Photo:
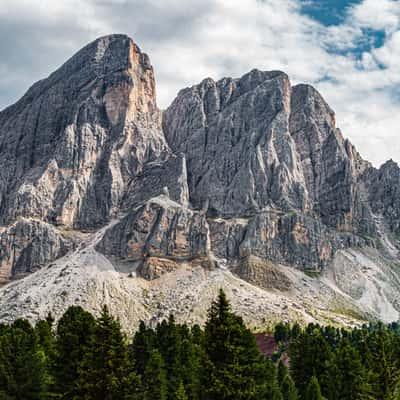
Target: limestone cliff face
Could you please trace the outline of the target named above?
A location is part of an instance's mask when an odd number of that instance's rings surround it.
[[[108,230],[97,246],[97,250],[107,255],[116,257],[123,262],[138,270],[140,274],[149,279],[153,279],[166,272],[170,272],[178,268],[180,263],[185,262],[197,263],[207,268],[213,268],[213,263],[210,256],[209,228],[204,213],[193,211],[184,206],[171,200],[165,194],[151,199],[144,205],[129,213],[118,223]]]
[[[160,113],[156,106],[153,70],[147,57],[127,36],[113,35],[96,40],[84,48],[46,79],[34,84],[19,102],[0,113],[0,221],[4,224],[12,223],[18,216],[39,218],[50,223],[77,228],[103,225],[110,216],[118,212],[121,199],[132,176],[140,172],[146,162],[161,159],[169,152],[160,128]]]
[[[288,76],[280,71],[265,72],[254,70],[237,79],[227,78],[217,81],[206,79],[199,84],[182,90],[164,113],[157,108],[153,70],[147,57],[127,35],[112,35],[98,39],[81,50],[49,77],[37,83],[15,104],[0,113],[0,280],[5,281],[45,266],[76,248],[80,251],[88,246],[97,261],[106,258],[118,269],[150,279],[155,279],[184,265],[201,266],[207,269],[226,267],[244,279],[268,288],[272,285],[283,290],[291,285],[273,267],[282,264],[305,270],[321,271],[330,268],[337,253],[345,249],[384,246],[388,257],[398,258],[400,222],[400,168],[392,161],[377,170],[364,160],[336,126],[334,113],[315,89],[307,85],[291,86]]]
[[[0,283],[7,282],[11,276],[19,276],[29,272],[33,272],[45,264],[65,255],[69,251],[76,247],[73,240],[59,231],[51,225],[37,220],[28,220],[20,217],[14,224],[0,230]]]
[[[263,72],[254,70],[239,79],[226,79],[216,82],[208,78],[198,85],[180,92],[172,104],[165,112],[163,118],[164,133],[172,150],[186,154],[188,172],[190,199],[195,207],[201,207],[208,203],[208,215],[229,217],[251,215],[269,206],[273,206],[285,210],[293,208],[306,210],[309,205],[305,182],[295,144],[289,132],[290,98],[290,84],[287,76],[280,72]]]
[[[298,85],[293,87],[291,99],[290,132],[296,143],[296,148],[301,160],[302,168],[313,210],[321,219],[324,224],[340,230],[352,230],[357,224],[361,206],[359,176],[369,167],[369,163],[363,160],[349,141],[343,138],[342,134],[335,124],[335,117],[334,113],[315,89],[307,85]]]
[[[400,238],[400,170],[399,165],[392,160],[389,160],[378,169],[370,168],[365,172],[364,177],[368,191],[368,197],[371,208],[376,216],[382,216],[386,224],[390,227],[390,231],[398,238]]]

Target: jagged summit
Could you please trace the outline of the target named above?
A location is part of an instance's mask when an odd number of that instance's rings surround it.
[[[161,131],[160,113],[156,105],[154,75],[148,58],[126,35],[112,35],[98,39],[81,50],[48,78],[35,84],[20,101],[0,114],[0,222],[9,224],[19,216],[36,217],[49,222],[72,227],[104,224],[119,205],[121,198],[131,176],[140,171],[145,163],[165,155],[169,152]]]
[[[193,315],[193,320],[202,321],[205,306],[220,286],[226,286],[236,299],[235,306],[252,322],[259,323],[269,310],[279,317],[298,318],[297,309],[304,319],[350,321],[337,310],[344,309],[363,318],[378,317],[388,321],[399,318],[400,306],[396,300],[400,284],[397,266],[400,244],[400,168],[390,161],[377,170],[364,160],[337,127],[333,110],[313,87],[304,84],[293,86],[284,72],[253,70],[239,78],[208,79],[181,91],[164,113],[157,108],[154,75],[148,56],[126,35],[108,35],[90,43],[47,78],[33,85],[19,101],[0,113],[0,280],[4,282],[33,273],[0,289],[0,320],[23,315],[34,319],[50,311],[58,316],[68,305],[79,303],[92,310],[106,302],[128,324],[153,315],[157,319],[172,311],[182,316]]]

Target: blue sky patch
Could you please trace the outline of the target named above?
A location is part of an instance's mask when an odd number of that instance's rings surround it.
[[[353,6],[362,2],[362,0],[300,0],[302,13],[310,17],[325,26],[339,26],[345,22],[348,12],[349,7]],[[338,49],[334,47],[327,49],[327,51],[343,55],[350,54],[359,59],[363,53],[371,51],[371,49],[380,47],[384,44],[385,38],[385,32],[371,29],[362,29],[363,34],[356,43],[349,43],[349,47],[346,49]]]
[[[326,26],[339,25],[345,20],[348,8],[353,5],[361,3],[361,0],[300,0],[302,9],[302,12]]]

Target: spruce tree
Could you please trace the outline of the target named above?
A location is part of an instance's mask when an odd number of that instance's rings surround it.
[[[291,374],[287,374],[283,380],[280,387],[283,400],[298,400],[298,393],[293,380],[290,375]]]
[[[146,366],[143,378],[144,392],[144,400],[167,400],[167,388],[166,373],[164,367],[164,363],[161,355],[158,350],[152,350],[148,361]]]
[[[186,394],[185,388],[182,382],[180,382],[176,391],[173,397],[174,400],[188,400],[188,398]]]
[[[371,366],[372,370],[372,392],[374,397],[384,400],[390,400],[394,396],[397,385],[399,381],[399,374],[396,368],[396,362],[394,356],[394,350],[392,340],[392,335],[388,330],[384,328],[382,324],[378,324],[378,328],[371,333],[369,346],[371,350],[372,360]]]
[[[324,337],[322,336],[320,327],[312,325],[310,325],[306,331],[301,333],[298,338],[291,343],[290,348],[290,353],[291,365],[290,371],[299,393],[300,397],[304,397],[307,387],[307,383],[310,382],[311,377],[315,376],[322,386],[323,394],[326,390],[327,383],[324,379],[326,375],[325,373],[327,364],[332,359],[332,354],[328,345]]]
[[[134,376],[133,366],[129,363],[126,343],[119,322],[112,317],[109,313],[107,307],[104,306],[101,314],[97,320],[95,329],[85,353],[79,369],[79,390],[83,393],[82,397],[86,400],[116,400],[124,397],[124,390],[123,384],[127,376]]]
[[[156,348],[156,337],[155,332],[151,329],[147,328],[144,322],[140,320],[139,328],[137,332],[135,333],[131,349],[131,356],[134,361],[136,371],[139,375],[143,375],[152,350]]]
[[[289,373],[288,369],[282,360],[280,360],[278,364],[277,377],[279,385],[281,385],[284,379],[288,374]]]
[[[231,312],[230,305],[224,293],[221,289],[217,300],[212,303],[205,327],[204,350],[204,369],[202,390],[204,400],[249,400],[262,398],[265,392],[265,359],[259,350],[253,335],[245,326],[242,319]]]
[[[268,359],[266,362],[266,366],[265,385],[266,383],[265,398],[267,400],[282,400],[282,396],[278,379],[278,372],[276,366],[272,360]]]
[[[0,398],[6,399],[25,400],[40,400],[48,398],[48,377],[46,365],[46,357],[42,348],[40,348],[37,337],[34,330],[28,321],[18,320],[10,327],[2,331],[0,338]]]
[[[83,394],[79,391],[80,387],[78,384],[79,370],[85,354],[90,343],[91,343],[96,326],[96,322],[93,316],[78,306],[71,306],[64,314],[57,324],[57,329],[53,367],[53,373],[55,380],[53,391],[58,394],[61,399],[66,400],[71,400],[79,397]]]
[[[318,380],[314,375],[307,386],[306,393],[304,399],[305,400],[327,400],[322,396],[320,386],[318,382]]]
[[[351,347],[349,340],[345,338],[340,341],[338,348],[334,357],[328,365],[326,381],[330,382],[327,397],[331,400],[341,399],[342,400],[364,400],[370,398],[370,389],[368,383],[368,376],[361,362],[360,356],[355,348]]]
[[[174,317],[170,314],[168,321],[163,321],[157,326],[156,333],[158,348],[163,360],[165,368],[167,380],[167,397],[169,400],[173,400],[176,390],[183,378],[184,367],[182,357],[183,357],[182,350],[182,340],[179,327],[175,323]]]

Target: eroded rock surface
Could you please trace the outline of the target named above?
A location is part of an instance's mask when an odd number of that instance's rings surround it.
[[[139,273],[149,279],[157,278],[163,272],[169,272],[177,268],[180,262],[199,262],[206,267],[212,267],[210,256],[209,228],[204,213],[193,211],[173,201],[167,195],[162,195],[155,198],[150,199],[146,204],[131,212],[118,223],[108,230],[101,241],[97,246],[97,250],[107,255],[117,257],[121,260],[131,263],[133,268],[138,267]]]
[[[70,250],[75,249],[75,244],[73,240],[67,236],[60,233],[56,228],[49,224],[39,221],[23,218],[19,218],[15,223],[0,231],[0,283],[6,282],[12,277],[35,271],[45,264],[55,259],[63,256]]]
[[[393,277],[388,271],[398,262],[400,243],[400,167],[391,160],[377,170],[364,160],[337,127],[334,112],[315,89],[308,85],[291,86],[288,76],[282,72],[253,70],[238,79],[226,78],[216,81],[210,78],[181,91],[164,113],[157,108],[154,75],[149,59],[130,38],[124,35],[111,35],[99,39],[85,47],[47,78],[33,85],[17,103],[0,112],[0,278],[3,282],[46,266],[43,276],[53,275],[47,270],[54,260],[73,274],[75,264],[81,269],[87,264],[95,271],[111,270],[122,279],[128,275],[146,288],[144,281],[165,282],[170,276],[194,269],[207,272],[221,270],[213,276],[224,277],[235,274],[235,288],[241,278],[264,289],[300,293],[303,285],[298,280],[302,270],[324,275],[337,266],[338,254],[373,254],[375,269]],[[397,314],[393,295],[395,284],[387,290],[385,319]],[[80,291],[98,300],[101,285],[94,272],[88,279],[94,286]],[[360,290],[337,279],[337,284],[357,302]],[[363,286],[362,305],[369,309],[372,285]],[[346,261],[346,265],[364,275],[361,255],[356,262]],[[64,274],[57,275],[57,293],[63,293]],[[319,288],[322,297],[331,290],[321,281]],[[7,298],[13,298],[13,286],[6,286]],[[114,285],[109,296],[121,297]],[[379,307],[374,305],[372,313],[380,314]],[[341,305],[347,300],[340,294]]]

